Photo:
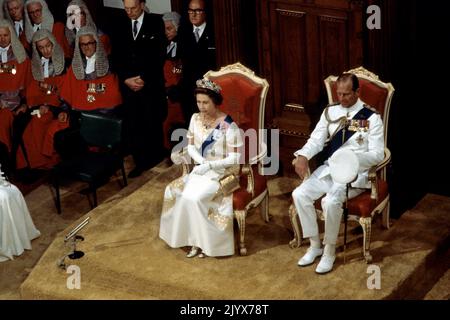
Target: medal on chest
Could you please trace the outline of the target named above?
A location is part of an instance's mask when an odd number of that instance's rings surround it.
[[[96,101],[95,94],[104,94],[106,91],[106,84],[104,83],[89,83],[87,86],[87,90],[86,92],[88,93],[87,98],[87,102],[91,103],[95,101]]]
[[[47,95],[50,95],[56,92],[57,91],[57,87],[54,85],[53,85],[40,81],[39,83],[39,87],[42,92]]]
[[[0,74],[4,73],[9,74],[15,75],[17,71],[17,70],[14,64],[2,63],[0,63]]]

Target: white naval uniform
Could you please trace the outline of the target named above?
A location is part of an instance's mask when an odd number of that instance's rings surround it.
[[[327,160],[308,178],[292,192],[294,203],[300,218],[304,239],[319,235],[316,212],[314,206],[314,201],[326,194],[321,203],[325,219],[325,234],[323,243],[335,245],[337,240],[343,210],[342,206],[345,200],[345,194],[346,188],[345,184],[334,183],[331,177]],[[368,169],[382,161],[384,157],[384,132],[382,120],[379,114],[373,113],[369,118],[369,129],[365,132],[355,132],[340,148],[354,151],[359,161],[359,171],[357,179],[351,184],[353,188],[349,188],[349,198],[353,198],[365,190],[356,188],[370,188],[368,177]],[[309,160],[322,150],[327,139],[339,127],[339,122],[329,124],[323,111],[319,121],[304,147],[294,153],[295,157],[301,155]],[[336,120],[343,116],[351,120],[365,105],[359,98],[354,105],[348,108],[343,107],[339,104],[328,108],[329,119]]]

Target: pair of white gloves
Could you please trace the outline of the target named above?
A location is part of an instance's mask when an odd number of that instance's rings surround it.
[[[204,175],[208,170],[212,170],[223,169],[236,164],[239,164],[240,153],[230,152],[228,153],[227,157],[219,160],[209,161],[205,160],[201,154],[197,150],[194,145],[188,145],[187,150],[189,155],[195,162],[200,165],[195,166],[191,173],[199,175]]]

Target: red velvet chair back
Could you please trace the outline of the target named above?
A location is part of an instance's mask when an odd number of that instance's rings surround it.
[[[238,63],[221,68],[221,71],[209,71],[205,76],[220,85],[222,89],[223,103],[220,108],[224,112],[230,115],[236,123],[244,132],[244,140],[245,151],[243,154],[246,163],[253,162],[251,161],[259,156],[264,150],[261,131],[264,127],[265,101],[269,85],[266,80],[258,77],[249,69]],[[251,139],[256,138],[256,142]]]

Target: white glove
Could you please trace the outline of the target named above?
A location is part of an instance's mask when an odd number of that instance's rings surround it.
[[[210,161],[209,164],[212,169],[223,169],[229,167],[233,165],[239,164],[240,157],[240,153],[238,153],[230,152],[226,158],[218,160]]]
[[[199,175],[204,175],[207,171],[211,169],[209,163],[204,163],[199,165],[198,165],[193,168],[192,173]]]
[[[197,150],[194,145],[189,144],[187,147],[188,153],[191,158],[197,163],[199,164],[203,164],[205,161],[205,160]]]

